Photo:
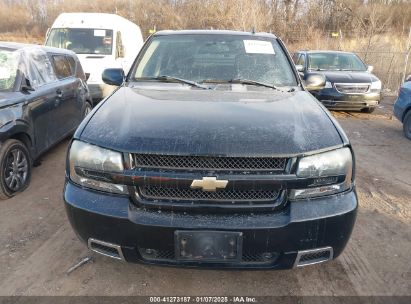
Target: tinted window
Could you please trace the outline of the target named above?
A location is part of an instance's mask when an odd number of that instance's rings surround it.
[[[213,34],[203,35],[180,35],[158,36],[153,38],[144,53],[135,70],[135,79],[165,75],[200,82],[214,80],[221,80],[228,81],[234,79],[243,79],[261,82],[272,85],[283,86],[296,85],[296,80],[288,60],[276,39],[260,37],[233,35]]]
[[[52,57],[57,77],[60,79],[69,77],[73,75],[74,73],[66,56],[62,55],[53,55]]]
[[[292,59],[295,64],[296,64],[296,63],[298,59],[299,53],[295,53],[292,55]]]
[[[67,28],[65,29],[52,29],[47,40],[46,45],[55,47],[68,49],[73,51],[78,54],[95,54],[110,55],[112,54],[113,32],[112,30],[102,29],[79,29]]]
[[[298,59],[298,60],[296,64],[299,65],[305,66],[305,55],[303,54],[301,54],[299,58]]]
[[[309,63],[309,69],[318,70],[337,70],[360,71],[364,71],[367,69],[363,62],[354,54],[350,53],[332,53],[323,52],[319,53],[311,53],[308,55]]]

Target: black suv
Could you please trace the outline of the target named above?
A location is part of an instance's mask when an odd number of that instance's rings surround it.
[[[293,55],[293,59],[299,72],[304,80],[309,76],[317,74],[323,75],[326,79],[326,85],[320,90],[316,89],[310,90],[312,94],[328,108],[336,110],[358,110],[369,113],[373,112],[381,99],[381,91],[382,83],[376,76],[372,74],[373,67],[365,65],[361,59],[355,53],[336,51],[299,51]]]
[[[114,93],[96,107],[78,128],[69,147],[64,197],[68,218],[80,238],[95,252],[126,261],[168,265],[239,268],[292,268],[331,260],[340,254],[348,241],[356,218],[357,202],[354,179],[354,158],[348,139],[339,125],[325,108],[304,88],[288,53],[281,41],[272,34],[225,31],[161,31],[150,37],[139,54],[131,71],[125,78],[121,70],[107,69],[102,75],[106,83],[120,86]],[[307,88],[321,88],[325,82],[323,77],[316,75],[306,79]]]
[[[0,42],[0,195],[0,199],[6,199],[25,189],[30,181],[32,163],[44,152],[52,146],[75,131],[84,116],[91,111],[92,103],[85,80],[85,76],[75,53],[59,49],[38,46],[13,43]]]

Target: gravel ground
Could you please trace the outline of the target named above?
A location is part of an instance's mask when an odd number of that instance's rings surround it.
[[[411,295],[411,265],[410,261],[411,243],[411,142],[404,138],[401,124],[391,117],[392,100],[384,100],[381,107],[373,114],[339,112],[334,114],[346,131],[355,149],[357,161],[357,181],[360,206],[357,222],[351,239],[344,252],[338,259],[328,263],[284,271],[233,271],[184,269],[128,264],[89,253],[87,249],[76,237],[67,220],[62,199],[65,157],[68,139],[43,156],[41,166],[34,168],[31,186],[23,193],[6,201],[0,201],[0,295],[225,295],[267,296],[272,295]],[[67,274],[68,269],[89,255],[93,260]]]

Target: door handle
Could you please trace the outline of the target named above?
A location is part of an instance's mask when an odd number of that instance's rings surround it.
[[[58,98],[61,98],[63,95],[63,93],[61,89],[57,89],[56,92]]]

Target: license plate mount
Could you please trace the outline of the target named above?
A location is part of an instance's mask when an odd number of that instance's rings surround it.
[[[218,262],[222,263],[237,262],[241,260],[242,254],[242,241],[243,237],[242,232],[209,231],[208,231],[175,231],[175,257],[179,260],[205,262]]]

